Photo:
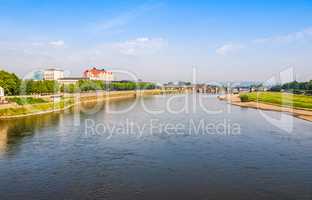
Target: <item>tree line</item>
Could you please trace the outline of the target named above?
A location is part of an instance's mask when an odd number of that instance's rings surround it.
[[[103,81],[95,80],[79,80],[76,84],[72,84],[60,85],[57,81],[43,80],[38,81],[30,80],[21,80],[16,74],[7,72],[2,70],[0,72],[0,87],[4,88],[5,95],[21,95],[42,94],[40,95],[47,94],[54,94],[60,92],[74,93],[77,92],[84,92],[101,90],[118,91],[128,90],[145,89],[154,89],[157,87],[154,83],[126,81],[116,82],[107,83]]]
[[[126,81],[122,82],[113,82],[107,83],[102,81],[96,80],[81,80],[76,83],[77,84],[72,84],[62,85],[60,89],[61,92],[73,93],[78,92],[84,92],[101,90],[112,91],[119,91],[134,90],[151,89],[155,89],[156,87],[155,83],[139,82]]]
[[[296,94],[307,94],[312,95],[312,80],[305,82],[301,82],[295,81],[283,84],[273,86],[272,88],[271,86],[271,91],[279,91],[277,92],[283,91],[290,92]]]
[[[59,89],[60,87],[57,81],[47,80],[33,81],[35,80],[26,80],[22,82],[21,89],[20,93],[29,95],[34,94],[53,94],[59,92]]]

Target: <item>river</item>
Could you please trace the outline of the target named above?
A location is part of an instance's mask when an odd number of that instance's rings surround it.
[[[258,110],[231,106],[213,96],[205,95],[158,96],[142,97],[137,103],[132,99],[107,103],[99,106],[92,104],[64,112],[4,121],[0,121],[0,199],[129,199],[241,199],[312,199],[312,123],[291,117],[279,126],[263,117],[263,113],[273,119],[279,119],[281,113],[265,111],[261,114]]]

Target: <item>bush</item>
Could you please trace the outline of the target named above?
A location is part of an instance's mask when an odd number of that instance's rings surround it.
[[[249,102],[250,100],[248,95],[246,94],[242,94],[241,96],[240,94],[240,98],[241,102]]]

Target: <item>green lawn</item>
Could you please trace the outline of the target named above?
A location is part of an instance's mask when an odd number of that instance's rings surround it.
[[[274,92],[255,92],[251,93],[241,94],[240,97],[243,102],[252,101],[267,103],[277,105],[288,107],[301,108],[308,109],[312,109],[312,96],[298,95],[286,93]]]

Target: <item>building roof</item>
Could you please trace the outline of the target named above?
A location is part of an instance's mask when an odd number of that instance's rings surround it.
[[[84,75],[87,75],[87,73],[91,73],[96,76],[100,74],[107,73],[108,74],[112,74],[112,72],[107,71],[104,69],[98,69],[94,67],[91,69],[89,69],[84,71]]]

